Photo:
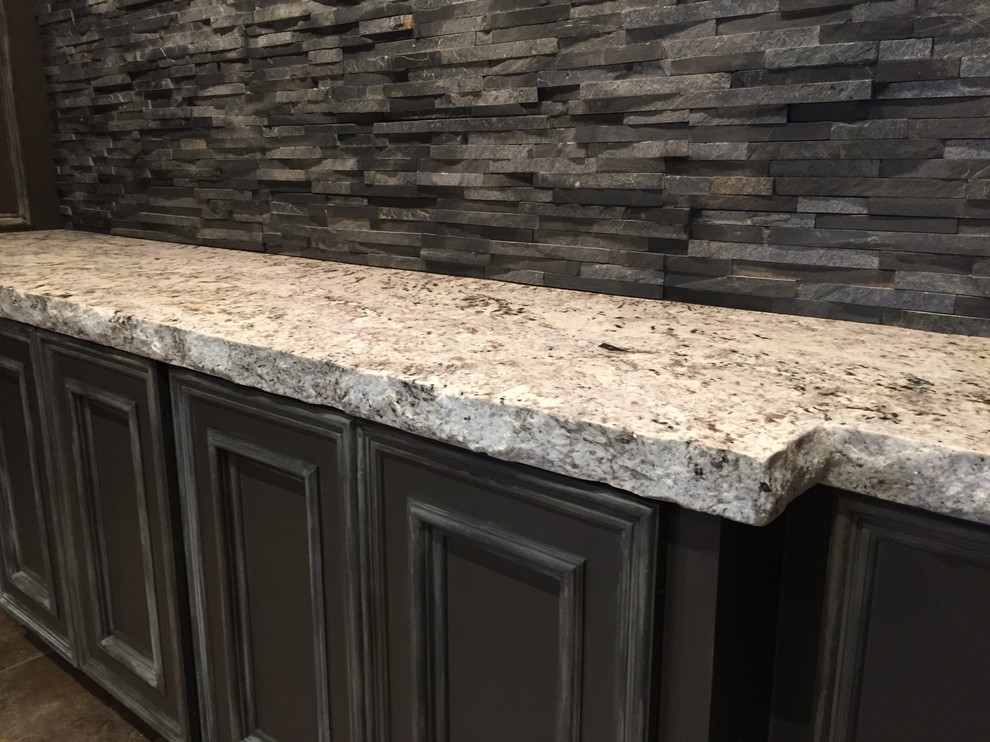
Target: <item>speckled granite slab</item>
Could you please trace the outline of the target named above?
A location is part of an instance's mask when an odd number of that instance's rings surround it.
[[[616,297],[72,232],[0,234],[0,315],[347,413],[477,451],[752,524],[767,523],[796,495],[817,482],[990,524],[990,340],[846,323]]]

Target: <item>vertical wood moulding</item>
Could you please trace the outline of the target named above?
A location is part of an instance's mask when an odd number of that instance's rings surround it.
[[[0,3],[0,114],[7,132],[7,157],[11,168],[17,201],[17,212],[13,214],[0,214],[0,227],[27,227],[31,225],[31,211],[27,188],[26,174],[21,149],[21,134],[15,106],[13,75],[13,62],[10,51],[10,30],[5,1]]]

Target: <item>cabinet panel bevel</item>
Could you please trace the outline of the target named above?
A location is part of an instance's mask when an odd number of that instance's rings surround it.
[[[557,631],[557,656],[554,742],[567,742],[574,739],[580,727],[580,703],[582,656],[584,558],[561,550],[487,523],[416,500],[409,500],[408,515],[411,537],[413,613],[410,617],[413,646],[421,650],[416,652],[418,709],[421,714],[416,726],[422,742],[446,742],[451,734],[448,728],[447,695],[452,689],[447,679],[448,605],[448,547],[450,541],[467,544],[501,560],[511,563],[520,570],[547,578],[558,602]]]
[[[236,738],[245,740],[292,739],[292,734],[267,734],[256,689],[258,653],[271,654],[279,649],[265,642],[253,643],[252,614],[275,596],[258,594],[252,587],[251,572],[260,572],[260,565],[253,568],[251,563],[259,560],[255,550],[266,535],[262,529],[249,527],[246,511],[245,479],[251,478],[250,468],[258,469],[257,475],[286,475],[282,487],[283,501],[277,504],[282,513],[289,508],[284,497],[300,496],[305,504],[305,522],[302,527],[305,544],[305,572],[309,577],[309,600],[303,612],[312,615],[311,675],[315,678],[314,716],[317,721],[316,734],[320,742],[330,742],[330,720],[327,655],[325,636],[324,541],[317,466],[255,445],[214,428],[206,432],[212,482],[211,493],[217,520],[217,551],[221,558],[220,572],[228,578],[223,580],[225,622],[232,630],[227,645],[230,661],[229,675],[233,684],[231,712]],[[286,658],[300,672],[305,666],[307,657]],[[281,595],[283,613],[293,614],[283,602],[287,596]]]
[[[45,546],[49,541],[48,524],[40,486],[41,474],[37,459],[41,453],[33,445],[26,447],[27,467],[20,472],[12,471],[11,461],[15,458],[7,452],[13,445],[12,438],[16,437],[25,441],[37,440],[31,407],[31,391],[28,385],[28,371],[25,364],[0,357],[0,388],[5,398],[19,403],[21,418],[18,422],[16,415],[4,415],[6,426],[0,425],[0,492],[6,517],[3,542],[6,579],[49,612],[56,610],[54,593],[50,588],[53,582],[50,552]],[[7,426],[19,429],[5,432]],[[27,534],[36,534],[33,539]]]
[[[70,378],[65,380],[64,388],[69,398],[74,470],[76,474],[81,536],[88,559],[86,563],[94,633],[92,637],[101,649],[148,685],[161,692],[165,682],[160,638],[158,588],[152,549],[152,535],[142,451],[147,449],[142,444],[137,402]],[[143,606],[131,600],[121,601],[115,596],[135,592],[144,594]],[[126,448],[110,447],[111,437],[106,433],[119,433],[113,438],[126,440]],[[102,435],[96,432],[94,418],[102,418],[107,422]],[[128,463],[112,462],[113,471],[107,471],[107,454]],[[137,549],[127,550],[134,531],[138,537]],[[119,522],[123,511],[135,529]],[[114,559],[109,553],[115,546],[124,547]],[[102,480],[109,475],[116,480],[111,484]],[[126,611],[132,617],[127,621],[120,614]],[[118,538],[108,537],[108,529],[112,529]],[[125,570],[131,573],[126,580],[120,573]],[[121,431],[105,430],[116,424]],[[118,497],[125,492],[133,497]]]

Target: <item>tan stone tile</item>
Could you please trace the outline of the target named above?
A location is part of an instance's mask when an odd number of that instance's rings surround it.
[[[105,697],[98,697],[69,673],[63,664],[49,656],[42,656],[0,672],[0,742],[147,742],[158,737],[138,731]]]
[[[33,640],[24,628],[2,610],[0,610],[0,671],[45,654],[49,650],[37,640]]]

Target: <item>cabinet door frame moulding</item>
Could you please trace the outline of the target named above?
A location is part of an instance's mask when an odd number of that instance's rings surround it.
[[[858,713],[858,703],[878,548],[883,541],[891,542],[990,566],[990,551],[987,546],[986,532],[976,525],[894,506],[871,502],[856,496],[844,496],[838,501],[830,553],[826,605],[828,609],[820,663],[821,681],[817,703],[815,739],[830,742],[850,739]]]
[[[27,346],[33,369],[20,364],[3,364],[3,368],[18,373],[20,386],[25,394],[27,432],[30,438],[30,464],[35,486],[35,506],[43,532],[44,558],[48,568],[51,590],[44,600],[33,590],[25,589],[24,580],[12,579],[12,575],[4,574],[3,578],[30,600],[35,600],[53,618],[62,624],[63,634],[58,633],[35,616],[30,606],[24,605],[18,597],[5,591],[0,597],[0,605],[21,623],[27,625],[61,656],[70,662],[74,660],[74,622],[70,620],[74,601],[71,579],[67,579],[67,565],[64,558],[70,543],[66,535],[67,516],[64,502],[58,487],[51,453],[43,442],[49,439],[48,422],[44,401],[39,391],[43,388],[44,375],[41,366],[41,346],[35,330],[29,326],[0,319],[0,335],[22,340]],[[0,521],[4,530],[3,536],[4,564],[8,567],[10,543],[17,540],[11,533],[16,525],[13,521],[10,482],[0,480]],[[0,461],[0,475],[7,470],[7,464]],[[33,401],[34,415],[30,408]],[[28,388],[30,382],[35,389]]]
[[[3,509],[3,535],[0,546],[3,550],[6,571],[5,578],[18,589],[50,611],[57,608],[56,595],[43,584],[42,579],[52,586],[54,573],[51,556],[48,549],[43,550],[45,575],[37,575],[24,564],[12,498],[12,487],[7,474],[9,467],[5,454],[4,431],[0,427],[0,505]],[[36,423],[32,418],[30,407],[31,392],[27,385],[28,370],[24,364],[0,357],[0,372],[6,371],[17,378],[21,391],[23,412],[28,435],[31,440],[37,440]],[[41,529],[42,543],[50,543],[50,534],[39,487],[34,493],[35,509]],[[37,460],[42,453],[32,446],[28,451],[29,465],[36,482],[41,482],[42,473]]]
[[[66,527],[66,548],[74,557],[83,549],[89,558],[75,558],[75,588],[71,594],[73,612],[81,618],[86,610],[82,586],[86,584],[96,600],[88,617],[73,622],[74,662],[148,724],[171,739],[183,739],[194,715],[188,698],[189,680],[187,676],[185,594],[181,587],[181,562],[169,557],[156,562],[150,515],[153,505],[147,481],[154,482],[159,495],[155,514],[160,524],[162,544],[178,547],[169,502],[172,478],[167,460],[165,419],[158,368],[153,361],[39,329],[44,389],[56,389],[56,355],[134,378],[146,387],[150,439],[145,443],[151,462],[141,462],[142,440],[136,402],[69,376],[60,392],[65,394],[70,419],[63,419],[56,398],[47,399],[45,415],[56,440],[60,423],[69,426],[72,451],[56,445],[52,457],[67,523],[73,522],[78,513],[81,535]],[[152,656],[148,658],[114,634],[105,614],[110,610],[108,588],[97,572],[108,563],[99,534],[93,475],[84,455],[93,448],[80,438],[80,425],[87,420],[80,407],[83,402],[99,404],[127,418],[132,451],[144,576]],[[175,719],[148,704],[118,677],[118,672],[89,647],[87,619],[101,636],[96,640],[100,651],[161,697],[173,694],[176,699]],[[166,687],[165,666],[167,659],[161,647],[165,623],[171,628],[168,638],[179,659],[175,669],[174,688]],[[72,488],[80,495],[76,504],[69,502]],[[159,599],[159,589],[164,590],[164,600]],[[161,616],[171,614],[165,622]]]
[[[362,623],[366,627],[365,660],[371,669],[365,686],[367,722],[373,740],[387,741],[390,719],[387,678],[388,666],[388,633],[385,614],[386,590],[384,515],[384,493],[378,463],[381,453],[391,453],[405,460],[488,489],[497,483],[499,494],[539,505],[619,533],[624,557],[617,602],[626,609],[616,642],[617,666],[621,668],[614,703],[620,710],[615,742],[645,742],[653,721],[648,710],[655,707],[654,664],[654,612],[662,609],[656,598],[657,576],[663,572],[663,560],[656,548],[663,518],[657,505],[622,496],[601,486],[576,482],[516,464],[508,464],[372,423],[357,425],[358,487],[358,535],[361,540]],[[579,739],[579,709],[561,707],[570,719],[558,719],[558,738],[561,730],[574,729],[575,733],[566,742]],[[498,531],[486,523],[487,540],[504,553],[516,537],[510,533],[503,539]],[[541,558],[559,574],[570,563],[573,570],[580,570],[565,554],[545,554]],[[430,643],[428,612],[438,609],[435,599],[412,617]],[[470,518],[460,523],[446,511],[441,511],[449,529],[477,532]],[[420,538],[420,572],[428,574],[424,560],[436,566],[438,559],[422,553],[429,550],[431,538]],[[435,716],[441,709],[419,694],[418,715]],[[520,540],[511,551],[528,555],[527,566],[532,566],[534,556]],[[422,742],[445,739],[425,735],[426,729],[421,729],[414,738]],[[420,673],[429,672],[429,661],[419,658]],[[418,515],[414,506],[408,517],[422,519],[424,510]],[[415,651],[426,651],[420,641]],[[580,707],[580,699],[575,697],[573,706]],[[472,545],[486,547],[472,539]],[[426,727],[435,730],[435,722]]]
[[[266,416],[279,419],[301,431],[310,430],[324,438],[333,437],[338,448],[338,464],[345,517],[345,550],[349,561],[355,553],[352,503],[353,477],[352,421],[337,411],[310,406],[250,388],[240,387],[189,371],[174,368],[170,373],[176,439],[192,446],[194,435],[191,401],[200,400],[255,417]],[[323,509],[331,506],[322,500],[314,464],[268,450],[212,427],[207,433],[211,478],[215,486],[210,499],[218,515],[219,528],[229,529],[228,504],[221,502],[219,487],[230,478],[222,460],[232,454],[270,465],[305,481],[307,518],[309,527],[307,553],[311,569],[310,587],[315,627],[317,705],[321,742],[330,742],[330,680],[328,626],[325,608]],[[200,514],[193,496],[204,496],[197,485],[195,457],[180,443],[178,461],[180,497],[192,613],[195,666],[199,697],[200,729],[204,741],[217,737],[218,709],[212,692],[214,670],[210,650],[212,640],[205,598],[205,568],[201,550],[216,545],[204,543]],[[229,547],[237,548],[243,533],[222,533],[227,549],[221,552],[219,561],[223,584],[221,606],[226,625],[234,628],[232,639],[225,648],[233,677],[245,673],[244,698],[238,703],[236,689],[231,694],[229,712],[240,742],[272,742],[267,734],[255,734],[247,723],[252,719],[252,691],[246,663],[249,659],[249,627],[240,626],[230,612],[235,598],[245,616],[248,597],[242,570],[232,569]],[[340,597],[344,605],[347,642],[346,673],[355,679],[346,701],[353,726],[353,742],[364,741],[361,689],[364,683],[360,644],[361,630],[356,584],[351,584]],[[358,565],[347,564],[348,573],[355,574]]]

